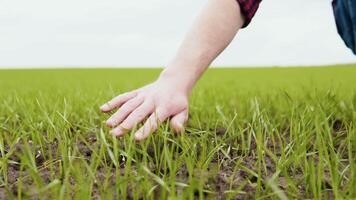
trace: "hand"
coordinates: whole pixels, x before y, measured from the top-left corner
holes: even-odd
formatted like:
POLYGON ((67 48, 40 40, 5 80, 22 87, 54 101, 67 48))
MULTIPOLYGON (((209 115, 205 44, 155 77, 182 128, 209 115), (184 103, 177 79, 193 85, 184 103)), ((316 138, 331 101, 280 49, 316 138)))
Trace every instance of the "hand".
POLYGON ((100 108, 102 112, 108 112, 119 107, 119 110, 110 117, 106 122, 107 126, 113 128, 111 131, 112 134, 119 137, 122 136, 142 121, 147 118, 144 124, 135 134, 135 140, 141 140, 147 138, 149 134, 155 131, 160 123, 171 117, 170 126, 176 132, 184 132, 184 124, 188 118, 188 100, 189 92, 183 87, 181 82, 170 79, 158 79, 158 80, 137 90, 122 94, 114 98, 102 106, 100 108))

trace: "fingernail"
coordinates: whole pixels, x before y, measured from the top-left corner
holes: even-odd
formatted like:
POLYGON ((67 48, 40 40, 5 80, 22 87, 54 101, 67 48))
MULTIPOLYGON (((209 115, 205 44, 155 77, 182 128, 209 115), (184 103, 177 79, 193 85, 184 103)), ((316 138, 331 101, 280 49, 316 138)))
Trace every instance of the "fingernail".
POLYGON ((116 135, 115 132, 115 128, 113 131, 112 129, 109 133, 112 135, 116 135))
POLYGON ((180 129, 183 127, 183 124, 182 124, 178 122, 177 125, 180 129))
POLYGON ((108 110, 109 108, 110 107, 106 104, 103 105, 99 108, 102 110, 108 110))
POLYGON ((109 132, 113 135, 118 136, 122 135, 122 131, 118 128, 112 130, 109 132))
POLYGON ((135 139, 136 141, 140 141, 142 139, 143 133, 141 132, 139 132, 135 134, 135 139))
POLYGON ((111 127, 114 126, 114 121, 111 119, 110 119, 106 121, 107 126, 111 127))

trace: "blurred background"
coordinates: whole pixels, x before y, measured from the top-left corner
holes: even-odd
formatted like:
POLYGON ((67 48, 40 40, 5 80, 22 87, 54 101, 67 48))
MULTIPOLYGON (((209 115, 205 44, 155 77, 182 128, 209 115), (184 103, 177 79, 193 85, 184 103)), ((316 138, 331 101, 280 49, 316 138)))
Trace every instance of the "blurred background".
MULTIPOLYGON (((0 0, 0 67, 4 68, 63 67, 163 67, 167 64, 174 54, 190 25, 207 0, 147 0, 143 1, 113 0, 7 0, 0 0)), ((259 11, 249 27, 240 31, 235 39, 227 49, 212 65, 216 66, 275 66, 318 65, 348 63, 356 63, 356 58, 345 45, 337 33, 330 0, 264 0, 261 5, 259 11)))

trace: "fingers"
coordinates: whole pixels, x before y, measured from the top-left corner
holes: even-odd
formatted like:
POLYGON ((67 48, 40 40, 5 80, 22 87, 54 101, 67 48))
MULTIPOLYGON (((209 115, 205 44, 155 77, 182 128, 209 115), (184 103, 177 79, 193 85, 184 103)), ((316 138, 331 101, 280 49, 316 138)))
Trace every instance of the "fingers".
POLYGON ((114 98, 100 107, 100 110, 103 112, 108 112, 116 108, 118 108, 123 104, 133 98, 138 94, 136 93, 138 92, 135 91, 131 92, 125 93, 114 98))
POLYGON ((132 112, 119 126, 110 132, 116 136, 122 136, 128 130, 130 130, 135 127, 138 123, 142 122, 143 119, 153 111, 154 107, 152 103, 150 101, 146 101, 143 103, 133 111, 132 112))
POLYGON ((187 121, 188 117, 188 109, 184 109, 184 110, 172 117, 170 123, 171 127, 176 133, 180 133, 184 132, 184 123, 187 121))
POLYGON ((156 131, 157 128, 159 124, 169 117, 167 112, 163 110, 156 110, 156 112, 152 113, 145 123, 135 134, 135 140, 139 141, 145 139, 149 136, 149 134, 155 131, 156 131))
POLYGON ((127 116, 139 106, 140 106, 143 101, 143 98, 141 97, 136 97, 128 101, 115 113, 107 120, 106 124, 110 127, 114 127, 121 123, 127 116))

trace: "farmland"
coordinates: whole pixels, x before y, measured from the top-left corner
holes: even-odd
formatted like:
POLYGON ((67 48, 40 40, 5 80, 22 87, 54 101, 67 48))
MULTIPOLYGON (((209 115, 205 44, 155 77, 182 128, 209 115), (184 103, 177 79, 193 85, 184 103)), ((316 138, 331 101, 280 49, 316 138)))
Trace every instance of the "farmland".
POLYGON ((210 69, 198 83, 191 96, 189 120, 184 134, 174 134, 167 123, 161 124, 158 131, 142 142, 136 142, 130 132, 120 139, 111 135, 104 122, 111 115, 100 113, 99 106, 116 95, 136 88, 155 80, 161 69, 58 69, 0 70, 0 199, 179 199, 303 199, 307 198, 324 199, 356 199, 356 65, 341 65, 343 66, 275 68, 236 68, 210 69))

